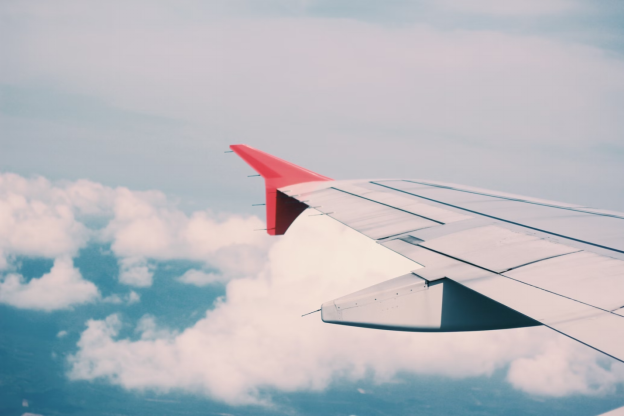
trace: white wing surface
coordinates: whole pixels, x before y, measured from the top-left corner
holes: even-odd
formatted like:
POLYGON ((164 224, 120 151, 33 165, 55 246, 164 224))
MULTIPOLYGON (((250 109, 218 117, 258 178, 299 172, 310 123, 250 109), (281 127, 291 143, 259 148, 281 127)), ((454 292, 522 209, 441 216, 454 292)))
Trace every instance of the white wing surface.
POLYGON ((415 262, 415 272, 322 304, 322 315, 325 322, 374 328, 410 331, 454 331, 498 329, 542 324, 624 362, 624 214, 585 207, 429 181, 409 180, 316 181, 312 178, 306 182, 277 187, 276 191, 289 197, 294 203, 308 206, 375 240, 381 245, 415 262))

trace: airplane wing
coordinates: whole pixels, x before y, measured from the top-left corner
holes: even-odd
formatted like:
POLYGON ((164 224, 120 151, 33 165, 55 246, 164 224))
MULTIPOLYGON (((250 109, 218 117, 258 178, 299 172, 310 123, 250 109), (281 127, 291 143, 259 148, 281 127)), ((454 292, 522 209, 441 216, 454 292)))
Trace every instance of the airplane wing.
POLYGON ((322 320, 330 323, 393 330, 438 332, 488 330, 543 325, 624 362, 624 213, 615 212, 432 181, 403 179, 337 181, 314 173, 245 145, 232 145, 232 149, 265 178, 267 193, 267 226, 269 234, 282 235, 301 212, 310 207, 375 240, 379 244, 413 261, 416 265, 413 272, 322 304, 322 320))

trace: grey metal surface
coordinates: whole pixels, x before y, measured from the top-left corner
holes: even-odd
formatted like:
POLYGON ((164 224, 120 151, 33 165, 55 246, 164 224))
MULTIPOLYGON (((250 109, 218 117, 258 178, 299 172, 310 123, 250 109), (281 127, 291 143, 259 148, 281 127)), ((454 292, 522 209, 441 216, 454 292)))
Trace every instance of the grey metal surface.
POLYGON ((538 322, 469 289, 449 279, 442 279, 429 284, 412 273, 382 283, 323 304, 321 308, 323 322, 345 325, 394 330, 432 332, 476 331, 513 328, 540 325, 538 322))
POLYGON ((464 214, 457 210, 446 209, 435 205, 416 200, 415 198, 395 192, 388 192, 377 187, 371 189, 370 184, 345 184, 340 183, 332 185, 332 188, 344 191, 354 195, 389 206, 395 207, 419 216, 443 223, 450 223, 470 219, 474 217, 464 214))
POLYGON ((373 239, 380 239, 441 224, 439 222, 396 208, 368 200, 336 189, 329 188, 313 192, 301 194, 298 198, 323 213, 331 217, 373 239))
POLYGON ((431 240, 424 241, 421 246, 464 260, 472 264, 497 272, 501 272, 537 261, 578 251, 576 248, 550 242, 535 236, 513 231, 494 225, 488 225, 453 233, 431 240))
POLYGON ((389 191, 399 192, 420 199, 463 210, 466 214, 483 216, 496 220, 522 226, 530 230, 542 232, 559 237, 584 243, 590 246, 601 248, 614 253, 624 254, 624 213, 602 213, 597 210, 588 209, 567 204, 553 205, 547 205, 535 202, 528 202, 462 191, 453 189, 429 186, 407 181, 372 181, 381 187, 385 187, 389 191))
MULTIPOLYGON (((296 198, 372 238, 377 239, 379 243, 423 266, 415 272, 425 280, 450 279, 520 313, 624 362, 624 290, 624 214, 620 213, 454 185, 400 180, 345 181, 297 185, 288 190, 296 198)), ((407 318, 397 315, 393 320, 397 322, 407 318)), ((403 310, 419 307, 403 305, 403 310)))
POLYGON ((508 277, 476 267, 422 247, 408 243, 402 240, 394 240, 383 243, 384 246, 424 266, 416 272, 421 276, 432 278, 446 277, 545 325, 557 331, 619 360, 624 361, 624 317, 619 315, 508 277))
POLYGON ((615 310, 624 306, 624 261, 602 256, 587 252, 582 252, 543 261, 503 273, 504 275, 524 282, 606 310, 615 310))

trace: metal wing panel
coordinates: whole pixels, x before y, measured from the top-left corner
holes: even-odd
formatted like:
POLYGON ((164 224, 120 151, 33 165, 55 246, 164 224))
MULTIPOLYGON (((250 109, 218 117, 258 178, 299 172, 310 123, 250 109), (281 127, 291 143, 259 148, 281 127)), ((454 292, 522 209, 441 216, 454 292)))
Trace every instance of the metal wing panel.
MULTIPOLYGON (((596 243, 613 244, 624 238, 624 221, 616 216, 590 212, 582 207, 567 205, 551 206, 540 200, 512 200, 509 196, 501 197, 401 181, 367 182, 333 182, 325 191, 307 184, 307 193, 295 186, 291 193, 299 200, 367 235, 424 267, 413 272, 429 282, 448 278, 577 340, 624 361, 624 316, 617 315, 624 310, 611 311, 623 305, 624 281, 622 277, 620 260, 597 255, 596 243), (454 222, 447 219, 459 214, 468 218, 457 217, 454 222)), ((608 245, 603 251, 614 252, 608 245)))
MULTIPOLYGON (((236 145, 231 148, 264 177, 267 191, 267 233, 281 234, 274 225, 278 211, 274 200, 282 196, 279 191, 342 222, 424 267, 414 272, 427 281, 426 287, 440 286, 449 279, 624 362, 624 321, 623 310, 609 311, 619 305, 623 285, 620 260, 624 260, 624 214, 447 184, 418 181, 335 181, 246 146, 236 145), (571 254, 574 249, 580 249, 591 253, 571 254), (606 259, 597 255, 606 253, 614 259, 606 259)), ((297 216, 286 209, 290 222, 297 216)), ((400 292, 394 291, 396 299, 401 299, 400 292)), ((390 320, 403 318, 393 315, 390 320)))
POLYGON ((486 280, 467 282, 467 286, 480 293, 526 315, 563 334, 615 358, 624 361, 624 317, 586 305, 576 301, 512 280, 499 276, 486 280))
POLYGON ((471 215, 482 216, 520 226, 529 230, 541 232, 554 236, 588 245, 587 250, 601 249, 615 253, 624 254, 624 213, 622 217, 587 211, 581 207, 551 206, 540 205, 530 202, 510 200, 446 188, 434 187, 427 188, 426 185, 404 181, 375 181, 380 187, 401 192, 433 202, 459 209, 471 215))
POLYGON ((512 231, 498 226, 490 225, 461 231, 421 243, 421 245, 452 257, 458 258, 493 271, 501 272, 550 257, 559 256, 577 251, 578 249, 560 244, 553 243, 534 236, 512 231))
POLYGON ((445 209, 422 201, 424 200, 408 195, 395 192, 388 192, 378 187, 370 188, 371 183, 359 184, 343 184, 339 182, 332 187, 382 204, 399 208, 403 210, 428 219, 442 223, 448 223, 466 220, 474 217, 472 216, 463 214, 457 210, 445 209))
POLYGON ((375 213, 371 212, 361 216, 355 217, 348 214, 333 213, 332 217, 356 229, 371 238, 376 239, 381 239, 428 227, 435 225, 433 222, 414 216, 390 209, 385 209, 381 210, 375 210, 375 213))
POLYGON ((573 236, 573 238, 619 249, 624 250, 624 237, 621 233, 624 229, 624 220, 617 218, 581 212, 511 201, 497 200, 493 198, 493 200, 464 203, 462 207, 500 218, 507 219, 535 228, 547 230, 562 235, 573 236))
POLYGON ((624 261, 619 260, 586 252, 580 252, 561 257, 549 259, 510 271, 504 273, 504 275, 564 296, 604 309, 612 311, 624 307, 624 261))
MULTIPOLYGON (((620 280, 613 276, 607 278, 599 265, 605 257, 594 255, 590 258, 586 255, 566 258, 572 253, 579 251, 579 244, 556 244, 567 240, 558 239, 531 229, 523 229, 521 225, 516 226, 501 222, 488 216, 476 216, 472 219, 445 224, 423 221, 420 216, 431 215, 431 209, 445 211, 444 205, 439 209, 431 200, 421 204, 424 210, 415 209, 414 216, 404 209, 419 198, 396 191, 366 182, 349 181, 332 183, 332 187, 308 192, 299 192, 298 199, 312 206, 320 205, 319 210, 372 238, 380 239, 408 233, 418 239, 424 240, 421 245, 486 269, 499 272, 553 292, 610 310, 620 307, 624 302, 624 298, 617 295, 621 290, 608 291, 608 285, 619 288, 620 280), (583 288, 585 279, 595 281, 595 286, 583 288), (597 300, 602 292, 609 292, 610 296, 603 296, 602 303, 597 300), (562 269, 558 275, 549 265, 562 269), (593 259, 585 264, 576 258, 593 259), (390 208, 393 203, 398 209, 390 208)), ((553 222, 570 220, 593 215, 548 207, 529 205, 519 202, 499 200, 489 205, 501 207, 513 214, 524 206, 530 214, 519 212, 518 216, 527 216, 536 220, 553 222), (549 212, 554 212, 553 216, 548 217, 549 212), (516 205, 521 208, 509 208, 516 205)), ((427 189, 427 185, 401 181, 388 181, 394 184, 405 183, 409 188, 427 189)), ((475 204, 475 200, 491 197, 462 192, 474 200, 468 204, 475 204)), ((434 188, 438 191, 461 193, 450 189, 434 188)), ((621 220, 613 218, 593 216, 599 220, 621 220)), ((618 235, 618 228, 612 232, 618 235)))
POLYGON ((540 325, 540 323, 521 314, 449 279, 442 279, 431 284, 412 273, 395 278, 323 304, 321 308, 323 322, 345 325, 394 330, 430 332, 479 331, 523 327, 540 325))
POLYGON ((374 183, 394 189, 407 192, 409 194, 419 197, 424 197, 433 200, 455 205, 459 205, 469 203, 496 201, 496 198, 484 195, 457 191, 445 188, 434 187, 405 181, 375 181, 374 183))
POLYGON ((307 193, 299 193, 295 198, 313 207, 324 214, 329 216, 373 239, 379 239, 437 225, 438 223, 399 209, 375 202, 335 189, 330 188, 307 193))
POLYGON ((421 276, 428 274, 436 278, 447 277, 463 285, 545 324, 550 324, 591 315, 599 309, 593 307, 487 270, 479 268, 441 254, 429 251, 425 247, 415 246, 402 240, 394 240, 383 245, 411 259, 425 267, 414 272, 421 276))
MULTIPOLYGON (((624 261, 577 250, 571 247, 546 241, 533 236, 517 233, 495 226, 488 225, 447 234, 437 239, 415 242, 419 247, 432 249, 441 254, 493 271, 542 289, 606 310, 612 311, 624 307, 624 261)), ((419 238, 435 230, 428 230, 404 235, 401 241, 408 240, 412 236, 419 238)), ((418 274, 429 273, 426 268, 418 274)))
POLYGON ((447 277, 479 293, 527 316, 557 331, 624 362, 624 317, 577 301, 502 275, 478 268, 402 240, 394 240, 383 243, 384 246, 420 264, 425 267, 415 271, 420 277, 429 276, 435 278, 447 277))
POLYGON ((565 203, 517 195, 483 189, 444 183, 428 181, 401 180, 404 182, 412 183, 440 188, 450 189, 458 192, 471 193, 493 197, 499 200, 507 200, 515 202, 520 202, 526 204, 539 205, 547 207, 592 214, 611 217, 615 218, 624 219, 624 213, 615 211, 582 206, 575 204, 565 203))
POLYGON ((323 320, 327 322, 357 326, 380 327, 391 327, 396 330, 409 330, 415 328, 435 330, 441 327, 441 315, 432 314, 431 310, 440 310, 442 306, 442 286, 429 290, 424 280, 412 274, 408 274, 379 284, 323 304, 322 308, 323 320))
POLYGON ((585 208, 577 204, 564 203, 560 202, 525 196, 480 188, 435 181, 413 180, 400 180, 402 181, 426 186, 442 188, 453 190, 459 192, 470 193, 493 197, 501 199, 505 199, 514 201, 545 205, 555 207, 580 209, 585 208))

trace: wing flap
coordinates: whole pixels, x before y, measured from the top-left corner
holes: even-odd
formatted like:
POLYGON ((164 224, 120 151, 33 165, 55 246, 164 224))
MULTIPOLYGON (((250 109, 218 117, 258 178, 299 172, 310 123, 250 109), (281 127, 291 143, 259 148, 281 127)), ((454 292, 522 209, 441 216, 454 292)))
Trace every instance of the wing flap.
POLYGON ((497 272, 501 272, 544 259, 580 251, 575 248, 547 241, 538 237, 519 232, 515 232, 499 226, 490 225, 468 229, 450 234, 421 243, 422 246, 497 272))
POLYGON ((398 239, 382 243, 385 246, 425 267, 416 271, 419 276, 427 276, 431 278, 448 278, 484 296, 510 308, 561 333, 624 362, 624 317, 614 313, 509 277, 483 269, 432 251, 426 248, 398 239))
POLYGON ((586 252, 578 252, 566 256, 549 259, 503 273, 507 276, 561 295, 607 310, 615 310, 624 307, 624 262, 619 260, 586 252))
POLYGON ((539 323, 499 303, 487 298, 448 279, 444 279, 429 283, 414 274, 408 274, 382 283, 323 304, 321 308, 323 322, 381 329, 420 332, 445 332, 490 330, 522 327, 539 325, 539 323))

